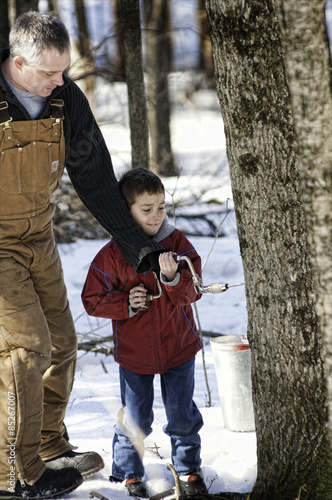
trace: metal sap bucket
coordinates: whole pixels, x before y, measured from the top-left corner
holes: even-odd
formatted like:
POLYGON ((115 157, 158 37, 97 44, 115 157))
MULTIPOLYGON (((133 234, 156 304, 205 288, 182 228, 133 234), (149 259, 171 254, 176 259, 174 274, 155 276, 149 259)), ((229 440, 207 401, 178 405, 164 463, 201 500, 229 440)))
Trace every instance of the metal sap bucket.
POLYGON ((250 346, 246 335, 225 335, 211 339, 211 346, 213 354, 217 378, 218 390, 224 422, 224 427, 231 431, 235 431, 246 432, 255 430, 255 426, 252 399, 251 366, 250 346))

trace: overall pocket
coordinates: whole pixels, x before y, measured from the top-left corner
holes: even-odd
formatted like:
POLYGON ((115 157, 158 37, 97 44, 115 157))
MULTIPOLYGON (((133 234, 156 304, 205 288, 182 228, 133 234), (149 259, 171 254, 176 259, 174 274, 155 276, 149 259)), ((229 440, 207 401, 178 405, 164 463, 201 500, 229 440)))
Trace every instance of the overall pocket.
POLYGON ((17 146, 2 150, 0 161, 0 190, 8 193, 15 194, 34 192, 40 191, 57 184, 60 172, 60 164, 59 160, 60 156, 60 146, 58 142, 44 142, 34 141, 22 146, 17 146))

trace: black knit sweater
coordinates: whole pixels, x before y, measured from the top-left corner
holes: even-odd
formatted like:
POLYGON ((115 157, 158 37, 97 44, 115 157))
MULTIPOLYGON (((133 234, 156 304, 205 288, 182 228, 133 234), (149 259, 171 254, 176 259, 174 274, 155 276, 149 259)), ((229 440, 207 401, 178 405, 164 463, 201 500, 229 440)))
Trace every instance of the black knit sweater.
MULTIPOLYGON (((161 250, 160 246, 146 235, 141 228, 133 219, 119 190, 118 183, 114 174, 111 158, 101 132, 90 109, 87 99, 77 85, 71 80, 64 76, 64 85, 55 89, 37 119, 45 118, 50 116, 49 102, 53 98, 62 99, 64 103, 64 129, 66 148, 66 159, 65 164, 68 174, 77 193, 85 205, 102 226, 109 232, 116 241, 126 261, 135 271, 142 272, 152 268, 157 268, 157 257, 161 250)), ((9 107, 9 113, 13 120, 31 120, 31 118, 7 85, 1 70, 1 64, 9 55, 8 49, 2 49, 0 53, 0 85, 9 107)))

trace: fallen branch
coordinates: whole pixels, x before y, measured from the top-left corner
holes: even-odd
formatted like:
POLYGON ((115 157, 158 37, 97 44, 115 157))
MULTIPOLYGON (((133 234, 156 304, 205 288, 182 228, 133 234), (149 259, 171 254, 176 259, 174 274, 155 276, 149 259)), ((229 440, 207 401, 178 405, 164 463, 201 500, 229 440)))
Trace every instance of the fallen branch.
POLYGON ((108 356, 109 355, 114 355, 114 351, 113 347, 106 347, 95 345, 91 345, 91 343, 78 343, 78 350, 82 350, 87 352, 91 352, 104 354, 108 356))
MULTIPOLYGON (((114 355, 114 350, 113 346, 108 346, 102 345, 108 342, 113 342, 113 336, 108 336, 106 337, 101 337, 93 339, 94 338, 89 338, 89 340, 81 342, 78 342, 78 350, 82 350, 82 351, 98 353, 105 354, 106 356, 110 355, 114 355)), ((202 336, 215 338, 223 334, 210 331, 202 331, 202 336)), ((78 334, 79 338, 82 335, 78 334)))
POLYGON ((93 491, 91 491, 90 494, 90 498, 97 498, 101 500, 110 500, 97 492, 93 491))

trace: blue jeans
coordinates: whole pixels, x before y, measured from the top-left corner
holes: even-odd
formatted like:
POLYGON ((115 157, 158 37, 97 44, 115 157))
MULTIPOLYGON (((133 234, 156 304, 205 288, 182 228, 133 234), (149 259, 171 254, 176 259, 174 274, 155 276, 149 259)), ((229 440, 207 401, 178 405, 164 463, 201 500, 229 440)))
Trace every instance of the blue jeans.
MULTIPOLYGON (((122 407, 118 416, 118 423, 114 426, 115 432, 113 443, 113 458, 112 475, 119 479, 142 478, 144 474, 143 458, 144 452, 144 440, 152 431, 154 390, 153 385, 154 375, 144 375, 131 372, 119 366, 122 407)), ((166 411, 167 423, 162 430, 171 438, 171 455, 173 466, 179 475, 190 473, 200 467, 201 463, 200 455, 201 445, 200 437, 198 433, 203 424, 202 416, 193 399, 194 383, 195 357, 188 361, 160 375, 162 396, 164 406, 166 411)))

